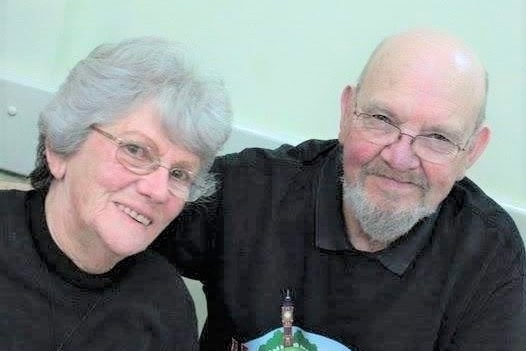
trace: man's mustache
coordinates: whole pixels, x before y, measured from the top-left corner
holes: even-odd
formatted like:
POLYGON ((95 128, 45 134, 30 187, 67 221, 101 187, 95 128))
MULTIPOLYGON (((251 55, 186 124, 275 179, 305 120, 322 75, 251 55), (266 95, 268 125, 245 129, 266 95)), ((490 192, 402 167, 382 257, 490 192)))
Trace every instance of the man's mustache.
POLYGON ((402 172, 395 170, 390 167, 384 162, 377 160, 369 163, 364 166, 364 171, 367 175, 371 175, 380 176, 392 179, 399 182, 411 183, 424 190, 428 190, 428 183, 424 176, 413 172, 402 172))

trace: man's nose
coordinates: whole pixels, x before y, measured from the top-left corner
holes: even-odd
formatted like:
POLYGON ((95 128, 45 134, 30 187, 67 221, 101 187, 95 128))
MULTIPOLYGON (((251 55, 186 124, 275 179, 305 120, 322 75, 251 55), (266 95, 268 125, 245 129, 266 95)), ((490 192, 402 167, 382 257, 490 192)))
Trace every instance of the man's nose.
POLYGON ((394 169, 401 171, 405 171, 417 168, 420 164, 420 158, 414 153, 412 145, 415 138, 409 134, 401 133, 398 138, 391 144, 385 147, 380 154, 385 161, 387 163, 394 169))

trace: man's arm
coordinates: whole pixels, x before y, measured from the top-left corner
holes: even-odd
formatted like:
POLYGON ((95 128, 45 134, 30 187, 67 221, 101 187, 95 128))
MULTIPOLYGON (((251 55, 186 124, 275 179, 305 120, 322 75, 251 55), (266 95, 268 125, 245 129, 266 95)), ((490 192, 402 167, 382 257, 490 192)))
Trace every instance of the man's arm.
POLYGON ((514 226, 512 236, 518 240, 513 240, 500 250, 496 250, 493 260, 489 263, 487 273, 473 297, 460 321, 455 333, 452 337, 448 350, 501 350, 519 351, 526 350, 526 282, 525 277, 526 263, 524 245, 516 228, 514 226))
POLYGON ((188 278, 202 281, 206 280, 207 273, 210 266, 211 250, 214 246, 217 231, 222 227, 221 218, 219 214, 222 195, 222 182, 221 159, 217 158, 210 171, 216 176, 217 182, 217 190, 211 197, 204 199, 200 199, 192 203, 188 203, 182 212, 162 233, 152 244, 152 248, 166 258, 180 270, 181 274, 188 278))

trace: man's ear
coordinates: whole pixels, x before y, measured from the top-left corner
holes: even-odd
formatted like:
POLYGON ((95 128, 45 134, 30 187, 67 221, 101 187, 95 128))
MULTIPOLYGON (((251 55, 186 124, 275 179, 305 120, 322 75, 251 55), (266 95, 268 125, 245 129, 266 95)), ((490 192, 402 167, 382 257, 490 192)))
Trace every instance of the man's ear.
POLYGON ((473 137, 473 140, 469 143, 466 157, 464 167, 464 171, 459 177, 460 179, 464 177, 465 171, 475 164, 475 163, 482 154, 489 142, 491 133, 489 128, 487 126, 483 126, 473 137))
POLYGON ((351 119, 353 112, 354 107, 355 91, 353 87, 348 85, 344 89, 341 95, 340 108, 341 106, 340 127, 338 137, 341 144, 344 140, 349 132, 351 119))
POLYGON ((487 126, 483 126, 475 135, 470 147, 468 151, 467 168, 471 167, 477 160, 482 154, 489 142, 491 133, 489 128, 487 126))
POLYGON ((66 172, 66 165, 67 163, 65 158, 61 155, 55 152, 51 149, 46 142, 45 155, 49 169, 54 178, 58 179, 62 179, 66 172))

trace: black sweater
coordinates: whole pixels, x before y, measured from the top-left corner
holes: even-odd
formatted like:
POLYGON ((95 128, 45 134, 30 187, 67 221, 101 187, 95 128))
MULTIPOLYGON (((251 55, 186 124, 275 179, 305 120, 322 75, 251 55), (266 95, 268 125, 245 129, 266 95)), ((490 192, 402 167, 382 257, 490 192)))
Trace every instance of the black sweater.
POLYGON ((0 191, 0 350, 30 351, 37 350, 197 350, 197 329, 192 300, 180 276, 165 260, 149 250, 124 260, 107 273, 98 275, 88 274, 78 269, 59 249, 51 238, 44 220, 43 195, 35 191, 25 192, 13 191, 0 191))

